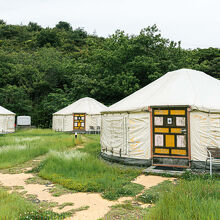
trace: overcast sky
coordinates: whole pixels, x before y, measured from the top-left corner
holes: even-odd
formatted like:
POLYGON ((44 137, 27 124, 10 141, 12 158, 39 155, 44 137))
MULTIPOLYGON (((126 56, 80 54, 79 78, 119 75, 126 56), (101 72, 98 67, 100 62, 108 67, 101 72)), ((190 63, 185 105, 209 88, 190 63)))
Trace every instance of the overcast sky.
POLYGON ((4 20, 9 24, 28 24, 29 21, 36 22, 44 27, 54 27, 60 21, 65 21, 70 23, 73 28, 82 27, 88 32, 93 34, 94 30, 98 36, 107 36, 113 34, 118 29, 123 30, 127 33, 132 34, 138 34, 142 28, 156 24, 161 31, 162 36, 175 41, 181 41, 184 48, 201 48, 216 47, 220 48, 220 0, 0 0, 0 19, 4 20))

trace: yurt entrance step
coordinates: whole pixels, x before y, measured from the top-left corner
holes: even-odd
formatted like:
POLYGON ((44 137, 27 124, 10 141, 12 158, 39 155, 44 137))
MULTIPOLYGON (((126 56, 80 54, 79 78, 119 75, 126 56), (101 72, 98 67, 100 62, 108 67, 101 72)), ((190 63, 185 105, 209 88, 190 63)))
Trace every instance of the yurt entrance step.
POLYGON ((153 160, 153 165, 156 166, 171 167, 175 167, 188 168, 189 166, 189 160, 186 158, 174 158, 158 157, 154 157, 153 160))
POLYGON ((189 157, 190 153, 188 147, 188 114, 187 107, 152 107, 152 151, 153 165, 157 166, 158 165, 164 166, 189 167, 189 157))
POLYGON ((185 171, 185 169, 181 168, 165 167, 149 166, 151 167, 149 167, 143 171, 144 173, 149 174, 153 173, 156 174, 168 174, 178 176, 182 175, 185 171))

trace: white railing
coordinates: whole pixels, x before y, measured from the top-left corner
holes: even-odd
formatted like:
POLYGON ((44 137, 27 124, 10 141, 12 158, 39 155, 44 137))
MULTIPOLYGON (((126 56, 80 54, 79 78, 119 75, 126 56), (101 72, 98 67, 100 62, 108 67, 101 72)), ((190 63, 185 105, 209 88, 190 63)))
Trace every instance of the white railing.
MULTIPOLYGON (((207 147, 207 151, 209 155, 210 167, 210 176, 212 176, 212 157, 211 153, 208 149, 207 147)), ((207 164, 207 159, 206 162, 207 164)))

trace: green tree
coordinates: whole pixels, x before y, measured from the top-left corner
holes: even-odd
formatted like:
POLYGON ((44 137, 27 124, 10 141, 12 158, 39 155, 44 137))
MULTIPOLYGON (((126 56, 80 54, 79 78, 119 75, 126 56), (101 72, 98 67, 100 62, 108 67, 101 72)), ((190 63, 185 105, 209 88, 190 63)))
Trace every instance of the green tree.
POLYGON ((42 29, 37 36, 36 41, 37 39, 37 44, 41 47, 46 46, 50 47, 51 46, 53 47, 60 46, 60 39, 58 34, 56 30, 48 28, 44 29, 42 29))
POLYGON ((55 27, 58 29, 64 30, 67 31, 72 31, 72 28, 70 24, 66 22, 62 21, 59 21, 58 25, 57 23, 55 27))
POLYGON ((0 88, 0 104, 9 109, 18 115, 30 115, 32 111, 31 112, 32 108, 31 101, 26 93, 23 88, 15 86, 9 85, 3 88, 0 88))
POLYGON ((34 22, 29 22, 28 26, 28 30, 31 31, 35 32, 43 30, 42 29, 42 27, 36 23, 34 22))

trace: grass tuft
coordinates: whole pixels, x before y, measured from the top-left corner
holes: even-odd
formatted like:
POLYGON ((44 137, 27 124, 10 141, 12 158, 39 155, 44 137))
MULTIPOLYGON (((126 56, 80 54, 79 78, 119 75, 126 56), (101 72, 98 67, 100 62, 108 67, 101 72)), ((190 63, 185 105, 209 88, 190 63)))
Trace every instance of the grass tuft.
POLYGON ((165 181, 144 191, 141 195, 137 197, 137 200, 144 203, 148 203, 153 204, 159 200, 161 193, 165 192, 169 192, 171 189, 172 182, 168 180, 165 181))
POLYGON ((127 203, 115 205, 111 207, 111 210, 102 218, 98 220, 119 220, 117 219, 124 220, 143 219, 147 219, 148 209, 144 209, 139 206, 135 205, 130 202, 127 202, 127 203))
POLYGON ((58 206, 60 207, 58 207, 60 210, 67 206, 73 206, 75 204, 71 202, 66 202, 64 203, 58 206))

